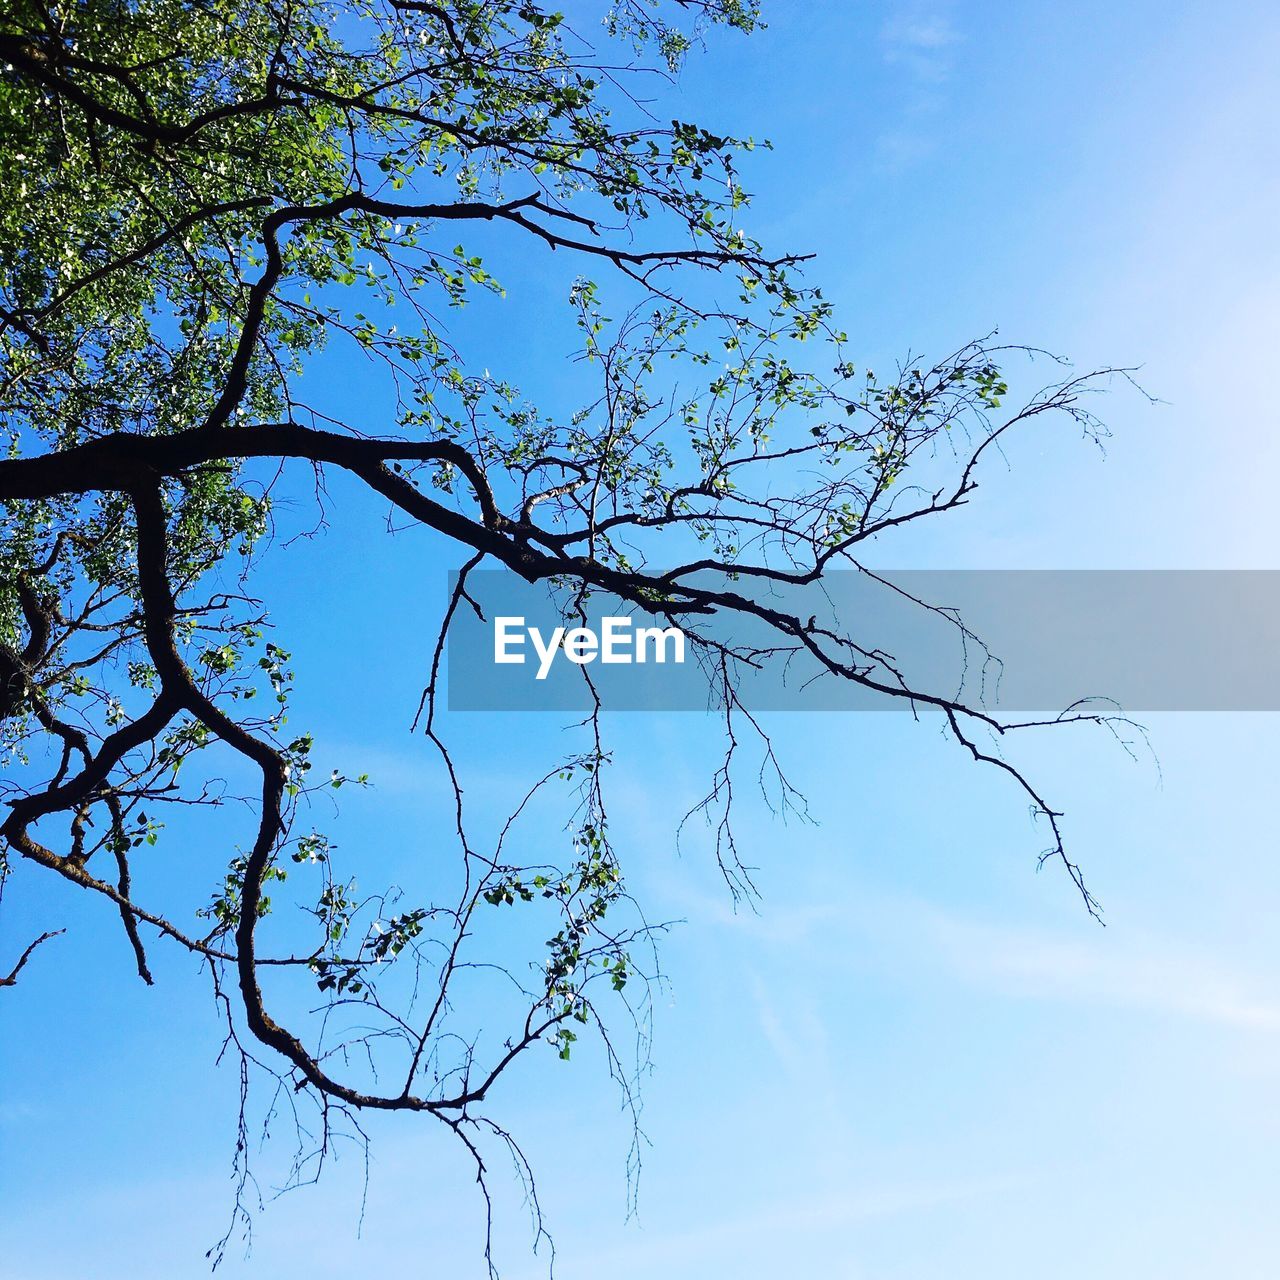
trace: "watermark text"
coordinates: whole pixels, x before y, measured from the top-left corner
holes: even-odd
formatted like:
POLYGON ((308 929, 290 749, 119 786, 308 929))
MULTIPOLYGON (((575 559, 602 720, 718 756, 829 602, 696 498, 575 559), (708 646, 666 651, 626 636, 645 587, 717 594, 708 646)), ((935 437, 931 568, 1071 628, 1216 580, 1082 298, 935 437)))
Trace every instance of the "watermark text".
POLYGON ((547 635, 539 627, 526 625, 524 616, 507 616, 494 617, 494 664, 526 664, 529 650, 535 655, 538 667, 536 678, 542 681, 546 678, 557 655, 562 652, 569 661, 580 666, 597 661, 609 665, 640 663, 685 663, 686 637, 680 628, 635 626, 631 618, 610 616, 600 619, 599 628, 555 626, 547 635))

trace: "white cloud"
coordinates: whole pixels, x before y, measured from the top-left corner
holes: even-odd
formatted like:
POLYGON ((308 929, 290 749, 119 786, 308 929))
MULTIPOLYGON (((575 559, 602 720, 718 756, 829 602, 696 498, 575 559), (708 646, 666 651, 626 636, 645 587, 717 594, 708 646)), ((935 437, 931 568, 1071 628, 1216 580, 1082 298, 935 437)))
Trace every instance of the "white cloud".
POLYGON ((948 16, 940 11, 912 6, 886 21, 880 31, 881 56, 886 64, 901 73, 902 95, 898 121, 883 131, 875 144, 880 167, 895 174, 911 169, 926 160, 934 148, 934 128, 926 127, 926 120, 936 120, 946 108, 943 86, 954 68, 954 48, 962 39, 948 16))
POLYGON ((684 904, 694 924, 704 921, 746 934, 764 946, 807 955, 842 956, 860 968, 881 967, 898 975, 920 975, 932 985, 942 978, 1000 990, 1019 999, 1051 1000, 1134 1008, 1268 1034, 1280 1033, 1280 995, 1267 975, 1237 972, 1189 942, 1132 931, 1106 930, 1090 925, 1078 935, 1020 928, 968 918, 929 903, 886 895, 854 888, 838 903, 778 909, 764 902, 759 915, 732 913, 722 901, 687 890, 684 904))
POLYGON ((1190 946, 1158 938, 1097 932, 1093 938, 1074 938, 967 921, 936 910, 916 914, 941 960, 973 981, 998 984, 1017 994, 1132 1007, 1263 1032, 1280 1032, 1280 1004, 1256 976, 1235 974, 1190 946))
POLYGON ((950 50, 961 40, 949 18, 939 13, 912 12, 890 19, 881 30, 882 55, 887 64, 903 67, 912 78, 924 84, 934 85, 949 77, 953 62, 950 50))
POLYGON ((891 50, 903 47, 932 50, 944 48, 957 42, 958 36, 949 19, 941 15, 934 14, 927 16, 901 16, 886 23, 881 34, 891 50))

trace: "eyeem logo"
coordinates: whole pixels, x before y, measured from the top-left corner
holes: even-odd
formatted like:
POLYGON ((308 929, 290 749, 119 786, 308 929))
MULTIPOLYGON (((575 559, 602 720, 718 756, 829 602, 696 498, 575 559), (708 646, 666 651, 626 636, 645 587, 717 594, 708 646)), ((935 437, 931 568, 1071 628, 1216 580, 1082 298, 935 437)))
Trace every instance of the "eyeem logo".
POLYGON ((685 661, 686 637, 680 628, 633 627, 630 617, 604 617, 598 632, 588 627, 555 627, 547 637, 536 626, 527 626, 524 616, 496 616, 494 620, 494 664, 526 664, 526 640, 536 655, 538 664, 537 680, 545 680, 557 653, 562 651, 569 661, 579 666, 599 661, 605 664, 664 663, 672 662, 681 664, 685 661))

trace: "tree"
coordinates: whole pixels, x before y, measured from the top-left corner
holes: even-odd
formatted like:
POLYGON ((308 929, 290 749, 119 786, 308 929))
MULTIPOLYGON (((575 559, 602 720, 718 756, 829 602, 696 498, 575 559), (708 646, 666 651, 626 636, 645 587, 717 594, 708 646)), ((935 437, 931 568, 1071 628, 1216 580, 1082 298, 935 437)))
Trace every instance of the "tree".
MULTIPOLYGON (((568 849, 558 865, 520 865, 502 837, 486 848, 473 840, 436 706, 446 635, 482 562, 567 590, 570 611, 602 592, 682 626, 703 657, 725 718, 729 746, 704 803, 731 886, 751 891, 732 836, 732 786, 739 729, 758 735, 785 804, 796 801, 761 728, 734 693, 738 667, 803 655, 829 676, 936 713, 961 749, 1010 775, 1049 829, 1049 849, 1096 912, 1049 803, 987 740, 1032 727, 910 683, 887 656, 761 595, 757 586, 811 587, 903 524, 951 512, 972 497, 982 456, 1013 428, 1055 414, 1099 434, 1084 398, 1109 371, 1067 375, 1009 411, 1004 362, 1036 353, 980 341, 884 380, 855 367, 826 300, 800 279, 798 255, 774 255, 743 231, 739 157, 755 145, 684 121, 657 122, 639 96, 648 78, 670 75, 713 24, 751 33, 760 23, 753 0, 632 0, 575 6, 582 31, 605 27, 599 52, 570 21, 527 0, 11 0, 0 23, 0 163, 8 199, 0 215, 0 408, 10 447, 1 465, 0 711, 6 760, 3 874, 55 874, 100 896, 118 916, 141 980, 152 981, 147 950, 158 939, 206 962, 234 1050, 316 1105, 323 1123, 297 1174, 324 1157, 334 1124, 367 1110, 427 1112, 464 1142, 483 1176, 486 1143, 515 1145, 485 1105, 493 1085, 538 1044, 569 1058, 579 1030, 597 1028, 625 1085, 598 996, 644 986, 639 948, 653 932, 629 908, 601 780, 610 758, 596 704, 581 748, 553 765, 532 792, 564 782, 571 796, 568 849), (286 729, 290 654, 249 592, 255 557, 274 532, 273 503, 342 470, 456 551, 462 567, 441 625, 419 718, 456 796, 457 896, 396 910, 387 898, 355 900, 323 833, 307 826, 309 796, 365 779, 308 777, 311 738, 286 729), (562 260, 583 354, 580 408, 566 417, 542 412, 458 348, 431 308, 502 289, 468 238, 562 260), (244 853, 204 848, 219 885, 196 925, 135 895, 132 872, 161 836, 166 807, 225 803, 211 764, 231 752, 256 773, 254 826, 244 853), (456 1006, 451 993, 473 956, 478 917, 529 903, 556 915, 511 1024, 485 1039, 455 1031, 460 1015, 481 1027, 493 1009, 456 1006), (364 355, 374 417, 361 421, 298 381, 335 352, 364 355), (323 995, 324 1009, 295 1027, 270 1008, 263 988, 288 975, 323 995), (307 939, 271 914, 271 896, 291 872, 312 894, 307 939), (719 640, 707 622, 729 614, 766 626, 773 642, 749 652, 719 640), (382 1085, 341 1053, 357 1041, 380 1060, 382 1085), (620 323, 604 315, 606 290, 625 304, 620 323)), ((17 949, 10 986, 38 948, 49 934, 17 949)), ((1109 721, 1076 706, 1049 723, 1109 721)))

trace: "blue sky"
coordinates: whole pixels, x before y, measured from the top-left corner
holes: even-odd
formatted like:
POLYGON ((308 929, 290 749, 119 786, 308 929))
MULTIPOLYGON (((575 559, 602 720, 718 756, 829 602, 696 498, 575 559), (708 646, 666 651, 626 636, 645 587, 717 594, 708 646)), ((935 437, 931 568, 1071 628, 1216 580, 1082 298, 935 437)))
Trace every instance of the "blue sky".
MULTIPOLYGON (((539 1064, 507 1085, 501 1104, 538 1170, 562 1279, 811 1275, 881 1280, 1274 1276, 1280 1052, 1280 882, 1272 812, 1277 726, 1272 716, 1160 716, 1149 721, 1161 773, 1084 734, 1029 743, 1023 758, 1068 811, 1071 843, 1108 915, 1105 931, 1088 920, 1062 874, 1034 869, 1039 842, 1019 795, 908 717, 777 718, 777 742, 821 825, 780 827, 753 810, 747 844, 764 895, 758 913, 736 912, 704 848, 673 852, 672 823, 715 765, 712 728, 686 715, 618 721, 613 808, 634 888, 655 918, 683 918, 662 947, 669 988, 658 1007, 638 1217, 626 1220, 626 1126, 593 1058, 539 1064)), ((1085 568, 1278 567, 1275 491, 1280 433, 1269 387, 1277 347, 1280 15, 1265 4, 775 4, 758 38, 721 41, 686 69, 678 112, 774 139, 748 170, 760 238, 819 251, 815 269, 864 359, 887 364, 908 347, 935 352, 993 328, 1091 363, 1138 363, 1160 407, 1117 393, 1104 408, 1114 433, 1106 459, 1065 431, 1014 442, 969 509, 882 549, 883 566, 1085 568)), ((0 1106, 0 1277, 9 1280, 196 1276, 228 1209, 235 1079, 214 1065, 219 1039, 204 983, 175 957, 154 991, 130 981, 115 920, 71 892, 34 901, 15 882, 5 903, 7 937, 28 920, 73 926, 2 1000, 4 1090, 0 1106)), ((425 746, 405 734, 425 660, 407 637, 442 594, 446 565, 428 539, 403 538, 378 579, 366 567, 383 541, 377 507, 355 503, 349 524, 267 566, 276 618, 321 679, 296 714, 329 750, 379 783, 347 813, 388 865, 410 869, 423 857, 423 815, 440 798, 425 746), (327 593, 379 605, 379 613, 315 617, 316 581, 327 593)), ((378 1121, 362 1230, 363 1165, 354 1156, 259 1216, 253 1254, 224 1264, 230 1276, 339 1276, 391 1266, 411 1276, 478 1277, 480 1205, 455 1146, 426 1124, 378 1121)), ((459 726, 480 797, 507 793, 545 730, 476 719, 459 726)), ((497 1242, 505 1276, 545 1275, 509 1195, 497 1242)), ((203 885, 213 877, 197 845, 173 851, 175 882, 203 885)), ((537 365, 549 353, 490 334, 494 352, 537 365)))

